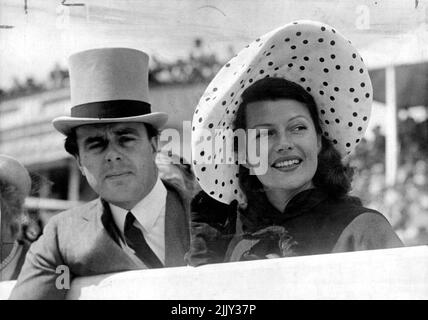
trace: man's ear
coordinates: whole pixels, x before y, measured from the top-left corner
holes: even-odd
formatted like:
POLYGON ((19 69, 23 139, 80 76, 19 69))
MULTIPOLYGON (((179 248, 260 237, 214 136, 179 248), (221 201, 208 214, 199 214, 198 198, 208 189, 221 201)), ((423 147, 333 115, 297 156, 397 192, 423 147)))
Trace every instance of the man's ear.
POLYGON ((85 176, 85 173, 82 165, 81 162, 79 155, 75 155, 75 158, 77 165, 83 176, 85 176))
POLYGON ((150 138, 150 143, 152 147, 153 153, 156 155, 158 152, 158 136, 154 136, 150 138))

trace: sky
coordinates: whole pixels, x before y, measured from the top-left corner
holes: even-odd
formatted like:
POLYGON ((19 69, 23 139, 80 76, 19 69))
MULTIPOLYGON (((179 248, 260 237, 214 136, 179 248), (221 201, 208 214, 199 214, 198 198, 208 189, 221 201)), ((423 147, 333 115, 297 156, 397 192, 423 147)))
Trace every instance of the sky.
POLYGON ((143 50, 166 62, 188 56, 196 37, 203 39, 206 51, 213 51, 221 57, 228 57, 232 51, 236 52, 259 36, 294 20, 305 19, 317 20, 332 25, 356 45, 369 65, 375 66, 382 62, 387 63, 418 60, 428 58, 428 53, 425 47, 427 29, 425 25, 428 14, 428 0, 360 0, 206 0, 67 0, 0 0, 0 89, 10 87, 14 78, 21 79, 31 76, 42 82, 56 63, 66 66, 68 57, 71 53, 86 49, 110 46, 125 46, 143 50))

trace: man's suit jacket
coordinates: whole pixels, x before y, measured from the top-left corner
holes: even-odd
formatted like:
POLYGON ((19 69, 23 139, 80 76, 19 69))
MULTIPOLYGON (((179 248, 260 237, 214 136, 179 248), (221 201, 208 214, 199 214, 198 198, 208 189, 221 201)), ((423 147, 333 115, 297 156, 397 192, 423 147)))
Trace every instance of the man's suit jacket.
MULTIPOLYGON (((63 278, 58 276, 64 275, 64 265, 69 269, 71 278, 117 272, 141 269, 120 246, 118 241, 119 231, 113 220, 108 204, 99 198, 82 206, 65 211, 51 218, 45 228, 42 236, 30 248, 16 284, 9 299, 64 299, 68 290, 64 289, 57 289, 57 282, 63 285, 63 278)), ((176 189, 163 181, 167 188, 167 194, 165 216, 165 267, 185 266, 184 256, 189 248, 188 202, 176 189)))

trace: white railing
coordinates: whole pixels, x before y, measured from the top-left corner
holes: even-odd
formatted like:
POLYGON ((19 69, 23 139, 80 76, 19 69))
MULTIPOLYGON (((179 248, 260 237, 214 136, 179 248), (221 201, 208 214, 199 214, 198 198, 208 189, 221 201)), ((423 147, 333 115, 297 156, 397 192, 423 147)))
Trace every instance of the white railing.
MULTIPOLYGON (((187 267, 133 271, 113 274, 81 278, 75 280, 68 295, 68 299, 207 299, 413 299, 428 299, 428 246, 413 247, 322 255, 210 265, 195 268, 187 267)), ((0 283, 0 298, 6 298, 13 285, 13 282, 0 283)))

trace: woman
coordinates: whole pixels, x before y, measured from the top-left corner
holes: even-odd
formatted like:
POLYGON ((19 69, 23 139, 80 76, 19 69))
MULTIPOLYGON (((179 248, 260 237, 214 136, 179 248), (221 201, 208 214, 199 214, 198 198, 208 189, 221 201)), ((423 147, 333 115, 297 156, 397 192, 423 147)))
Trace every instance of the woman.
POLYGON ((25 167, 15 159, 4 155, 0 155, 0 233, 0 281, 15 280, 19 273, 23 264, 25 256, 31 243, 37 239, 41 233, 41 227, 39 222, 34 220, 24 210, 24 200, 30 194, 31 186, 31 179, 29 174, 25 167))
POLYGON ((227 63, 208 87, 195 112, 192 140, 195 174, 203 190, 192 202, 192 246, 187 258, 191 265, 220 262, 396 247, 403 245, 383 215, 376 211, 362 207, 360 199, 349 196, 353 171, 344 162, 361 139, 367 126, 371 106, 372 88, 366 67, 353 46, 333 28, 316 22, 299 21, 273 31, 258 39, 227 63), (237 154, 241 149, 239 143, 214 146, 214 154, 210 153, 204 140, 207 130, 213 130, 215 139, 219 134, 226 143, 233 135, 229 128, 247 130, 246 162, 231 162, 224 154, 230 154, 230 147, 237 154), (266 158, 259 158, 267 163, 265 172, 258 172, 248 149, 254 143, 266 158), (250 130, 256 130, 255 139, 251 138, 250 130), (263 153, 263 145, 267 140, 267 151, 263 153), (215 158, 214 164, 209 164, 209 160, 215 158))

